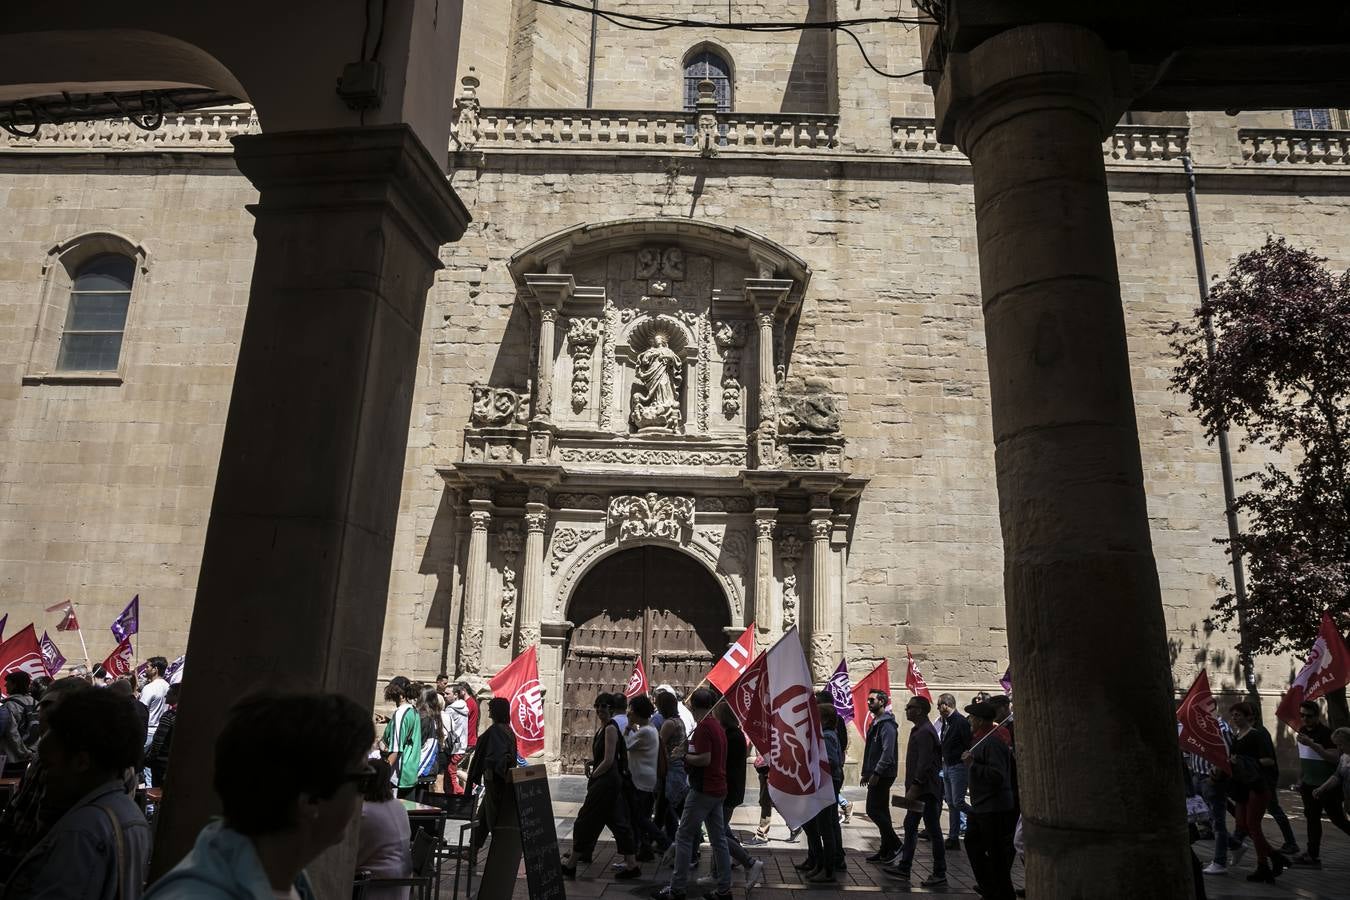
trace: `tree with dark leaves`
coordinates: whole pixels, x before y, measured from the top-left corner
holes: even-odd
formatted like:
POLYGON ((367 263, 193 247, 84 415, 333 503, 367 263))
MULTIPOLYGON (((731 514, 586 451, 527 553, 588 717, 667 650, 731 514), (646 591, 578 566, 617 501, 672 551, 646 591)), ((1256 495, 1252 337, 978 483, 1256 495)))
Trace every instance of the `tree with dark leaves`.
MULTIPOLYGON (((1179 362, 1171 378, 1174 389, 1187 395, 1211 441, 1226 429, 1241 435, 1239 450, 1262 445, 1281 458, 1240 479, 1252 486, 1235 499, 1246 524, 1235 541, 1215 539, 1246 560, 1249 583, 1246 608, 1241 610, 1232 590, 1217 598, 1210 622, 1225 628, 1242 621, 1239 650, 1250 653, 1306 653, 1315 639, 1321 614, 1328 610, 1342 630, 1350 623, 1350 393, 1350 272, 1338 276, 1325 267, 1326 260, 1271 236, 1262 248, 1239 256, 1225 277, 1217 280, 1190 323, 1174 325, 1171 334, 1179 362), (1206 346, 1205 321, 1212 323, 1215 339, 1212 355, 1206 346)), ((1329 698, 1333 720, 1347 721, 1345 688, 1329 698)))

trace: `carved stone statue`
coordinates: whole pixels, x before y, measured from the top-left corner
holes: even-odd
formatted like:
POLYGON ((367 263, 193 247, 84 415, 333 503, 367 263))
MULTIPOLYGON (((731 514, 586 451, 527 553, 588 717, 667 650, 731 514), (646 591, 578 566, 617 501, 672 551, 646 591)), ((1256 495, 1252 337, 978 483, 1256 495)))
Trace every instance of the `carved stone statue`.
POLYGON ((800 393, 780 393, 778 404, 778 430, 781 435, 806 434, 826 435, 838 433, 840 426, 840 417, 835 396, 820 386, 810 385, 807 391, 800 393))
POLYGON ((668 337, 659 331, 653 335, 652 345, 638 354, 631 402, 630 423, 637 431, 677 431, 682 423, 678 392, 681 384, 683 361, 668 345, 668 337))
POLYGON ((611 527, 618 527, 620 541, 652 537, 673 541, 680 541, 683 532, 693 526, 695 503, 693 497, 663 496, 650 492, 644 495, 620 495, 611 497, 607 511, 607 524, 611 527))
POLYGON ((522 395, 509 389, 475 384, 472 386, 471 425, 478 427, 499 427, 523 422, 527 411, 522 403, 522 395))

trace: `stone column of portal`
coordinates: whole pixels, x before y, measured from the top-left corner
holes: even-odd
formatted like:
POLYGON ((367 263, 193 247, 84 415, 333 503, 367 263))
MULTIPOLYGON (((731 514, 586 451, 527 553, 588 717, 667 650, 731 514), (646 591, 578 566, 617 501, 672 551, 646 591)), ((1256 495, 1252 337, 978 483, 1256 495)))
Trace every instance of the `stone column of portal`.
POLYGON ((793 284, 792 280, 767 278, 746 278, 744 284, 746 302, 756 311, 758 363, 758 386, 757 395, 758 425, 756 429, 754 468, 771 468, 774 464, 777 406, 777 386, 775 366, 775 326, 780 310, 786 307, 793 284))
POLYGON ((538 353, 536 365, 536 386, 533 418, 544 421, 551 421, 552 413, 553 379, 553 358, 557 312, 555 308, 544 306, 539 310, 539 330, 538 353))
POLYGON ((812 585, 809 610, 810 640, 810 658, 813 677, 818 682, 829 678, 838 663, 836 655, 842 643, 839 634, 841 620, 837 597, 832 589, 832 574, 830 541, 833 528, 833 511, 829 504, 828 496, 814 495, 809 517, 812 545, 812 585))
POLYGON ((1101 142, 1118 119, 1130 78, 1126 59, 1108 51, 1096 34, 1072 25, 1042 24, 1005 31, 966 53, 952 54, 937 92, 939 134, 958 143, 972 163, 1000 511, 1005 552, 1005 597, 1012 670, 1017 681, 1018 769, 1027 851, 1027 895, 1041 898, 1192 897, 1190 858, 1183 816, 1171 666, 1150 535, 1101 142), (1074 694, 1074 715, 1064 716, 1064 691, 1074 694))
POLYGON ((782 632, 782 610, 774 595, 774 559, 773 534, 778 511, 775 507, 761 505, 754 510, 754 517, 756 533, 755 556, 755 605, 754 616, 759 633, 761 649, 777 640, 782 632))
MULTIPOLYGON (((236 165, 260 192, 254 205, 256 252, 187 647, 201 677, 186 682, 151 871, 157 876, 186 854, 203 824, 220 810, 211 785, 215 741, 227 711, 238 697, 263 687, 342 692, 369 709, 376 682, 425 303, 443 243, 459 239, 469 218, 440 168, 444 145, 432 156, 405 125, 252 135, 234 138, 236 165)), ((330 891, 339 872, 349 886, 356 844, 350 840, 327 852, 314 866, 330 891)))
POLYGON ((548 513, 545 491, 541 488, 531 488, 526 506, 525 520, 527 533, 524 554, 524 575, 518 615, 518 639, 515 649, 517 655, 529 646, 538 646, 540 642, 540 625, 543 607, 544 539, 548 513))
POLYGON ((469 515, 471 528, 465 579, 465 598, 457 668, 460 673, 481 674, 483 661, 484 627, 487 614, 488 559, 488 534, 491 518, 492 502, 484 497, 469 501, 471 509, 469 515))

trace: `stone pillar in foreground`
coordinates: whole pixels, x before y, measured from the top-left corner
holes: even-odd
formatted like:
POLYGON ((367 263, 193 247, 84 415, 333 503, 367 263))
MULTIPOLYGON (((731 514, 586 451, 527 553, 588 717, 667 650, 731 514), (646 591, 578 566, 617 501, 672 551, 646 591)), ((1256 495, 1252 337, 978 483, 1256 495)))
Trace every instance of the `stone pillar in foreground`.
POLYGON ((1096 34, 1076 26, 1046 24, 1011 29, 949 59, 937 93, 939 134, 958 143, 972 161, 999 498, 1005 554, 1005 597, 1016 706, 1019 780, 1027 850, 1027 894, 1040 900, 1193 897, 1164 617, 1151 543, 1101 142, 1120 116, 1130 80, 1125 58, 1109 53, 1096 34))
MULTIPOLYGON (((254 212, 257 251, 187 649, 198 677, 187 679, 163 806, 157 821, 152 878, 175 864, 190 848, 199 830, 219 808, 211 786, 214 743, 226 712, 238 697, 261 688, 342 692, 369 706, 376 679, 424 308, 442 244, 460 238, 469 218, 437 162, 405 125, 252 135, 235 139, 237 165, 261 193, 254 212)), ((349 892, 355 847, 351 839, 327 852, 310 868, 326 897, 349 892)))

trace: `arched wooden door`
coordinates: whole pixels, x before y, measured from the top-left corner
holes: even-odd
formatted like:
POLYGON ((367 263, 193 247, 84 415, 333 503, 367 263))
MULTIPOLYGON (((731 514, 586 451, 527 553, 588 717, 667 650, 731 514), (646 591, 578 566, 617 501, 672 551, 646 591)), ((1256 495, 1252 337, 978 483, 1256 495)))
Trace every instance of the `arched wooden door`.
POLYGON ((622 692, 640 651, 652 686, 668 682, 685 694, 698 685, 727 647, 728 605, 720 585, 702 565, 679 551, 655 546, 643 546, 620 552, 601 561, 580 582, 569 607, 568 619, 577 624, 570 636, 564 668, 562 763, 564 772, 581 772, 590 756, 591 740, 598 725, 591 708, 598 692, 622 692))

